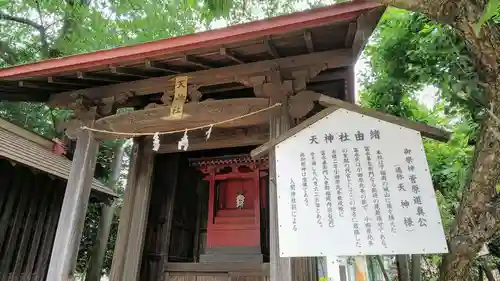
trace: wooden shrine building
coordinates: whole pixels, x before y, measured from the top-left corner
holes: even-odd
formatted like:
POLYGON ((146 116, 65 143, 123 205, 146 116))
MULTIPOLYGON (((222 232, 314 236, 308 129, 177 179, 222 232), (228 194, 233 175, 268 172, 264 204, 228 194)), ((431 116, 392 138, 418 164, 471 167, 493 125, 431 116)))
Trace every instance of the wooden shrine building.
POLYGON ((354 102, 354 65, 362 49, 386 8, 372 1, 357 0, 326 7, 200 33, 124 47, 27 64, 0 70, 0 99, 42 101, 52 106, 74 109, 75 119, 68 123, 66 129, 77 141, 72 170, 67 186, 54 244, 47 281, 71 280, 86 208, 99 140, 128 137, 135 137, 110 279, 114 281, 143 280, 184 280, 188 281, 223 280, 316 280, 315 258, 279 259, 273 152, 257 160, 250 159, 250 151, 323 109, 320 101, 324 96, 354 102), (172 131, 179 133, 161 135, 159 147, 153 141, 153 134, 172 131), (120 108, 133 108, 135 111, 120 111, 120 108), (203 130, 190 130, 200 126, 203 130))
MULTIPOLYGON (((13 281, 21 280, 26 281, 37 281, 44 280, 48 270, 50 257, 65 190, 71 167, 71 161, 54 151, 58 144, 50 140, 0 119, 0 172, 1 176, 0 193, 0 280, 13 281)), ((96 180, 93 179, 91 195, 96 201, 107 202, 117 195, 96 180)))

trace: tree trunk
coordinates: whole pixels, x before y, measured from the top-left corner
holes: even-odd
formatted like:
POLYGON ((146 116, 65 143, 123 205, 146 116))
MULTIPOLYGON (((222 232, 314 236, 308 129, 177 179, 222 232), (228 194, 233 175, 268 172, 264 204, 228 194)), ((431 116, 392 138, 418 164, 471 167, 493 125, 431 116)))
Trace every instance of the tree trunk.
POLYGON ((463 196, 454 225, 450 231, 449 240, 450 253, 444 257, 440 273, 440 281, 463 280, 464 274, 468 274, 472 261, 480 250, 483 244, 491 240, 496 232, 500 230, 500 210, 497 206, 498 202, 496 187, 500 178, 500 140, 498 116, 500 116, 500 73, 497 62, 500 49, 500 28, 491 24, 484 25, 478 37, 473 29, 473 25, 479 18, 482 9, 469 3, 468 7, 462 10, 467 14, 460 18, 456 25, 461 35, 465 40, 475 63, 481 81, 485 86, 486 97, 487 101, 485 105, 490 114, 485 114, 478 141, 475 147, 471 178, 464 191, 463 196))
POLYGON ((441 23, 450 24, 465 41, 475 65, 486 94, 486 105, 491 113, 485 115, 474 155, 471 176, 463 192, 462 200, 454 223, 448 237, 449 253, 444 256, 440 271, 440 281, 458 281, 467 280, 474 259, 484 243, 488 242, 496 232, 500 230, 500 208, 496 207, 499 201, 495 187, 500 181, 500 124, 497 119, 500 114, 500 72, 498 68, 498 63, 500 52, 500 26, 490 23, 483 25, 479 35, 474 32, 474 25, 479 21, 488 0, 381 0, 383 3, 412 11, 421 12, 441 23))

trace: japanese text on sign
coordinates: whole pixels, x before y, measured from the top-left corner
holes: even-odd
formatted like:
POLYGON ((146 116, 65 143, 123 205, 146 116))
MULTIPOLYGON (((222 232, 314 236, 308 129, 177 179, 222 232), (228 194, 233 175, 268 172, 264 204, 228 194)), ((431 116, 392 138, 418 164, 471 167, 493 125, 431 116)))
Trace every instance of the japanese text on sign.
POLYGON ((445 239, 420 134, 412 130, 343 109, 339 109, 282 142, 276 148, 276 156, 280 251, 282 256, 314 256, 335 255, 339 256, 364 255, 443 253, 447 251, 445 239))
POLYGON ((181 76, 175 78, 174 92, 174 96, 171 107, 170 108, 170 116, 179 118, 182 117, 183 109, 187 96, 187 92, 188 86, 187 87, 188 80, 187 76, 181 76))

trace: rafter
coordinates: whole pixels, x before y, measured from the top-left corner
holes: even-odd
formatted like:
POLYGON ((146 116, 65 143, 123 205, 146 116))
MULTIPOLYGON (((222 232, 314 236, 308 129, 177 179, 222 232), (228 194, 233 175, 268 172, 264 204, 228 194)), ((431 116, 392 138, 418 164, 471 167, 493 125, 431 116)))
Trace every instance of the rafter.
MULTIPOLYGON (((255 76, 260 76, 268 74, 270 70, 279 66, 282 71, 290 73, 294 71, 301 70, 307 71, 308 68, 313 67, 324 69, 330 69, 348 66, 355 62, 352 58, 352 51, 349 49, 340 49, 338 50, 328 51, 264 61, 198 71, 181 74, 189 77, 189 83, 203 86, 225 84, 236 82, 255 76)), ((123 93, 132 93, 136 96, 148 95, 173 90, 173 78, 177 75, 169 75, 171 76, 157 77, 105 86, 90 88, 76 91, 59 93, 51 96, 49 103, 54 106, 64 107, 71 103, 74 99, 72 94, 77 93, 90 99, 99 99, 123 93)))
POLYGON ((203 69, 209 69, 213 67, 207 63, 200 60, 200 59, 190 55, 184 55, 183 58, 184 61, 197 66, 203 69))
POLYGON ((220 48, 220 55, 224 56, 239 64, 244 64, 245 62, 236 56, 236 55, 226 48, 220 48))
POLYGON ((314 51, 314 45, 311 32, 309 31, 305 31, 303 35, 304 36, 304 40, 306 44, 307 49, 309 53, 313 53, 314 51))
POLYGON ((270 36, 269 36, 264 39, 264 44, 267 51, 273 58, 280 58, 280 55, 276 48, 272 42, 272 40, 270 36))
POLYGON ((172 73, 176 74, 181 73, 181 71, 173 69, 170 67, 162 63, 150 61, 151 60, 145 60, 144 65, 146 69, 148 69, 166 72, 168 73, 172 73))

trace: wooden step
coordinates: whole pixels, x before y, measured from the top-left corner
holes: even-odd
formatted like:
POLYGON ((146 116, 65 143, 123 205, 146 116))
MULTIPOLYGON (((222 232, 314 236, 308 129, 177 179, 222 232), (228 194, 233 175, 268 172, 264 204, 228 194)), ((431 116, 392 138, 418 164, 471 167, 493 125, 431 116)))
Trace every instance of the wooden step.
POLYGON ((255 222, 255 218, 253 217, 216 217, 215 220, 215 224, 254 224, 255 222))
POLYGON ((221 210, 217 211, 217 216, 220 217, 253 217, 254 215, 254 210, 252 209, 223 209, 225 210, 221 210))

